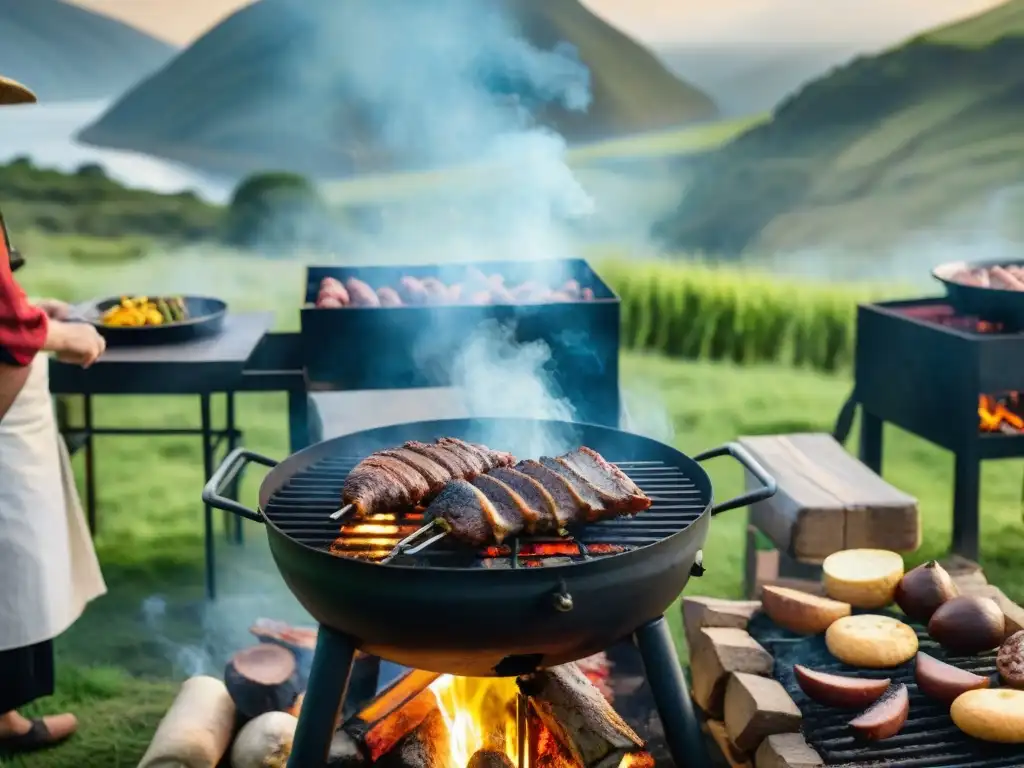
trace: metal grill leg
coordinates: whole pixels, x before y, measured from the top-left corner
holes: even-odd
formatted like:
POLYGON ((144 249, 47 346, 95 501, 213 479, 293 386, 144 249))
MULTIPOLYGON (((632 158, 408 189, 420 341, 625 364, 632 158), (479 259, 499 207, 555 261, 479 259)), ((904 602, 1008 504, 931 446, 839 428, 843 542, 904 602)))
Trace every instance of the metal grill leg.
POLYGON ((320 768, 326 765, 332 740, 337 727, 352 671, 355 649, 347 637, 325 627, 320 626, 316 648, 311 668, 308 685, 299 719, 287 768, 320 768))
MULTIPOLYGON (((214 532, 212 507, 204 504, 204 537, 206 590, 208 599, 213 600, 216 596, 216 577, 214 532)), ((201 425, 204 472, 204 483, 208 481, 214 472, 214 461, 212 440, 211 436, 212 428, 211 403, 209 395, 204 394, 200 396, 201 416, 201 425)))
POLYGON ((676 768, 710 768, 711 764, 706 745, 692 703, 668 624, 663 616, 636 630, 635 639, 645 668, 646 678, 652 692, 665 735, 667 744, 676 768))

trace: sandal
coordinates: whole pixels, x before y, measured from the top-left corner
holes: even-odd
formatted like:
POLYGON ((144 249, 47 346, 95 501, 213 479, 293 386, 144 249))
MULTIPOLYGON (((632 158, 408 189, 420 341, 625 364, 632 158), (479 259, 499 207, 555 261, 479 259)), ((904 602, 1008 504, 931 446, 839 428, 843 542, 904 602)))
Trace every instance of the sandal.
POLYGON ((30 721, 32 727, 25 733, 14 736, 0 737, 0 756, 5 756, 41 750, 52 747, 64 741, 72 735, 73 731, 62 737, 55 738, 42 718, 35 718, 30 721))

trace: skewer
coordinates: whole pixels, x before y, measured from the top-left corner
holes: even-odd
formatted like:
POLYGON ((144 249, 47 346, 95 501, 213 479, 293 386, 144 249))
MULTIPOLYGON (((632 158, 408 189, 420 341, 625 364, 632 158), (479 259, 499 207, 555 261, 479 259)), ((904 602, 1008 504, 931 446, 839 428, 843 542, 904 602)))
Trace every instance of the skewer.
POLYGON ((451 530, 450 524, 442 518, 435 518, 428 523, 418 529, 398 543, 389 554, 379 561, 380 564, 385 564, 401 554, 414 555, 444 538, 451 530), (416 541, 433 530, 438 528, 442 531, 421 543, 413 546, 416 541))
POLYGON ((353 509, 354 505, 352 504, 347 504, 329 515, 331 520, 337 520, 346 515, 349 511, 353 509))

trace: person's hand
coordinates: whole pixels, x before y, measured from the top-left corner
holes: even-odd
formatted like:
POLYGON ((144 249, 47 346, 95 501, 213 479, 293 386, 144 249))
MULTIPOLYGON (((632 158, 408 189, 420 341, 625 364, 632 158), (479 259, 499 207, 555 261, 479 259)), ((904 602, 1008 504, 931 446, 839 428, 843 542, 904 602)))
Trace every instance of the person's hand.
POLYGON ((86 323, 60 323, 54 320, 52 325, 59 324, 58 328, 51 330, 57 330, 57 343, 54 349, 59 360, 87 368, 93 364, 105 351, 106 343, 103 337, 93 325, 86 323))
POLYGON ((43 310, 50 319, 61 321, 67 320, 71 313, 71 305, 56 299, 42 299, 36 305, 43 310))

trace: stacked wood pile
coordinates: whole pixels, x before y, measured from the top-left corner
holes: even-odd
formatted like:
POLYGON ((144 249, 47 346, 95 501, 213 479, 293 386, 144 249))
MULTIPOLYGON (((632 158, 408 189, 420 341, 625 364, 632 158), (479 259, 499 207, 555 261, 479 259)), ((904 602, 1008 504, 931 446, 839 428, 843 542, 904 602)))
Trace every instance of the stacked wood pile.
MULTIPOLYGON (((801 713, 783 686, 772 677, 774 661, 771 654, 746 631, 750 620, 760 609, 760 601, 739 601, 702 597, 684 597, 682 605, 684 627, 689 648, 693 699, 706 718, 705 727, 731 768, 812 768, 825 765, 821 758, 800 733, 801 713)), ((1024 628, 1024 608, 1010 600, 998 587, 990 584, 977 564, 954 555, 942 563, 962 593, 990 597, 998 603, 1004 614, 1008 634, 1024 628)))

